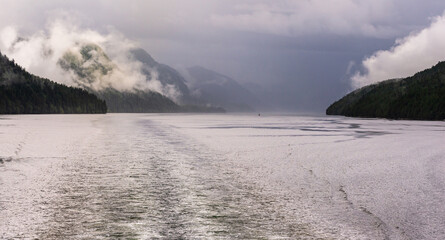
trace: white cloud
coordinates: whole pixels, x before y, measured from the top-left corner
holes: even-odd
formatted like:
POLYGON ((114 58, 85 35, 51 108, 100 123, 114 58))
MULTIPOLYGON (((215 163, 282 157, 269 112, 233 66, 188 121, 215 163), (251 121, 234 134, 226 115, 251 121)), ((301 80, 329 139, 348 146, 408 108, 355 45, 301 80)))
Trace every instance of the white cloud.
POLYGON ((8 26, 7 28, 6 26, 0 34, 0 47, 7 46, 11 46, 13 43, 17 38, 17 33, 15 28, 11 26, 8 26))
POLYGON ((397 32, 390 24, 396 12, 394 1, 384 0, 345 0, 341 1, 335 0, 281 0, 277 1, 264 1, 260 3, 237 5, 236 8, 239 12, 222 15, 213 15, 212 20, 214 25, 233 29, 290 36, 297 36, 303 34, 322 33, 348 35, 356 35, 378 37, 383 37, 394 36, 397 32))
POLYGON ((432 66, 445 59, 445 15, 436 17, 429 26, 421 31, 413 33, 402 39, 397 39, 395 46, 388 50, 379 51, 362 61, 362 65, 367 73, 357 73, 351 78, 353 87, 361 87, 373 83, 389 79, 407 77, 432 66))
POLYGON ((20 65, 30 72, 57 82, 72 86, 84 87, 98 91, 108 88, 113 88, 120 91, 149 90, 158 92, 174 99, 178 99, 178 92, 175 92, 175 88, 169 85, 164 86, 157 78, 156 69, 151 70, 152 74, 149 80, 142 70, 142 63, 133 59, 129 53, 131 49, 136 48, 138 44, 126 38, 120 33, 112 29, 106 35, 90 29, 83 29, 74 24, 70 15, 63 18, 51 19, 46 30, 37 32, 25 37, 20 38, 17 29, 9 26, 0 31, 0 48, 4 54, 13 59, 20 65), (104 57, 93 50, 89 53, 94 57, 80 65, 84 68, 97 64, 113 69, 104 74, 99 67, 95 70, 94 66, 88 69, 92 77, 88 78, 83 78, 76 74, 61 67, 60 62, 68 52, 78 60, 82 59, 80 52, 82 47, 91 44, 97 45, 104 51, 109 58, 104 57))

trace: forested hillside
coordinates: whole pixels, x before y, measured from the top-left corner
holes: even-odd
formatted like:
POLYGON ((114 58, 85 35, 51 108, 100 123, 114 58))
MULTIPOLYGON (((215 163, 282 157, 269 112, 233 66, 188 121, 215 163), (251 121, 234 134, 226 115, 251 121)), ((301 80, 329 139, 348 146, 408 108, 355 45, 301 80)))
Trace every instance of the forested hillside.
POLYGON ((84 90, 77 88, 70 87, 45 79, 36 76, 29 73, 13 61, 9 60, 7 57, 0 53, 0 114, 42 114, 65 113, 107 113, 107 107, 105 101, 98 99, 95 95, 91 94, 84 90))
POLYGON ((436 66, 418 73, 411 77, 400 79, 389 80, 364 87, 350 93, 330 106, 325 112, 329 115, 341 115, 355 117, 366 117, 377 118, 400 119, 429 120, 441 120, 445 119, 445 62, 439 62, 436 66))
POLYGON ((146 92, 138 90, 136 90, 133 92, 120 92, 116 90, 112 89, 109 89, 94 93, 106 102, 109 110, 109 112, 120 113, 138 113, 179 112, 181 107, 168 98, 164 96, 159 93, 151 91, 146 92))

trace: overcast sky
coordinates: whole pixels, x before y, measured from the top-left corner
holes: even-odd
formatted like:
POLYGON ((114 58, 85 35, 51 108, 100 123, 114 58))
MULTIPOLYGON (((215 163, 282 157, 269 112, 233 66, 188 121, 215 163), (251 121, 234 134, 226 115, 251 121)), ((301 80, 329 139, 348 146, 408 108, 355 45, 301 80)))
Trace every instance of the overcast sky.
MULTIPOLYGON (((322 111, 332 102, 354 88, 389 78, 406 77, 445 59, 445 0, 272 0, 148 0, 96 1, 68 0, 62 1, 0 0, 1 11, 0 20, 0 31, 12 27, 18 29, 20 35, 26 36, 47 30, 52 21, 59 18, 67 18, 82 28, 89 29, 102 33, 117 32, 136 42, 160 62, 179 68, 199 65, 229 76, 242 83, 252 82, 260 84, 266 89, 268 99, 289 110, 322 111)), ((5 41, 7 33, 0 40, 5 41)))

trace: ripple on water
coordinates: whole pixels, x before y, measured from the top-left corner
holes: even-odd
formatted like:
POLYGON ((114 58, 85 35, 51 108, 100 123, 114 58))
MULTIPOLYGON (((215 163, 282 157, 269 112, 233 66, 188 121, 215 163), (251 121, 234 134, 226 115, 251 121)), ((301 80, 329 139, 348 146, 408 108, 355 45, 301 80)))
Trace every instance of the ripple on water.
MULTIPOLYGON (((303 219, 301 213, 310 216, 315 204, 307 208, 303 203, 317 199, 332 198, 330 185, 317 178, 311 170, 306 171, 299 186, 307 188, 300 197, 305 199, 295 204, 299 199, 255 183, 256 179, 246 179, 233 159, 210 150, 164 125, 160 125, 147 119, 122 115, 113 115, 94 121, 99 130, 81 143, 73 143, 65 152, 67 158, 49 159, 28 158, 22 163, 3 164, 14 181, 1 182, 0 212, 15 219, 6 225, 0 225, 0 236, 5 238, 74 239, 280 239, 308 239, 338 236, 337 229, 324 228, 319 231, 314 230, 317 226, 303 219), (17 166, 17 172, 12 172, 13 166, 17 166)), ((298 138, 313 133, 322 136, 335 136, 339 134, 348 134, 354 137, 379 135, 379 133, 359 131, 360 125, 350 125, 346 133, 339 130, 307 125, 289 127, 304 132, 290 137, 298 138)), ((285 130, 288 128, 268 126, 266 130, 285 130)), ((329 202, 322 211, 339 211, 330 208, 329 202)), ((47 145, 58 139, 45 139, 47 145)), ((348 204, 339 204, 337 208, 347 208, 348 204)))
MULTIPOLYGON (((81 148, 70 149, 67 158, 54 161, 51 165, 52 178, 41 175, 32 179, 41 184, 32 185, 23 193, 23 197, 28 197, 41 214, 38 221, 26 218, 26 214, 19 218, 24 226, 34 226, 27 232, 2 234, 8 237, 51 239, 148 239, 207 239, 211 238, 230 239, 313 238, 309 227, 299 222, 297 218, 286 217, 275 200, 251 184, 246 182, 236 173, 221 166, 225 156, 218 155, 163 127, 158 126, 149 120, 139 121, 120 119, 124 122, 107 126, 105 121, 102 126, 103 130, 81 148)), ((14 211, 21 210, 19 205, 14 211)))

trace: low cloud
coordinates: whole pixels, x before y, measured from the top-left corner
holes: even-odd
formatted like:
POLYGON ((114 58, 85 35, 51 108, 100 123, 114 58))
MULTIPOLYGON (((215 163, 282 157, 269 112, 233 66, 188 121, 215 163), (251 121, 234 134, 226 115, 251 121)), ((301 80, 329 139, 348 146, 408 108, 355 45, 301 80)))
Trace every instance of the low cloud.
POLYGON ((445 59, 445 13, 444 15, 434 18, 430 26, 418 32, 411 33, 410 35, 402 39, 398 39, 395 44, 391 49, 376 52, 371 56, 363 60, 362 64, 365 72, 357 72, 351 79, 353 87, 357 88, 388 79, 408 77, 420 71, 430 67, 445 59))
POLYGON ((173 87, 168 85, 164 86, 158 79, 156 69, 151 69, 151 76, 149 80, 142 70, 143 64, 131 57, 130 50, 136 48, 138 44, 126 38, 116 30, 110 28, 106 35, 90 29, 82 29, 67 18, 53 20, 47 25, 46 29, 27 36, 21 36, 16 27, 9 26, 0 31, 0 48, 2 52, 32 73, 66 85, 86 88, 98 91, 110 88, 120 91, 149 90, 158 92, 175 100, 178 96, 178 91, 173 87), (81 51, 85 51, 85 47, 89 47, 88 52, 89 59, 84 59, 81 51), (76 69, 72 68, 74 61, 76 69), (69 60, 73 62, 65 62, 69 60))

